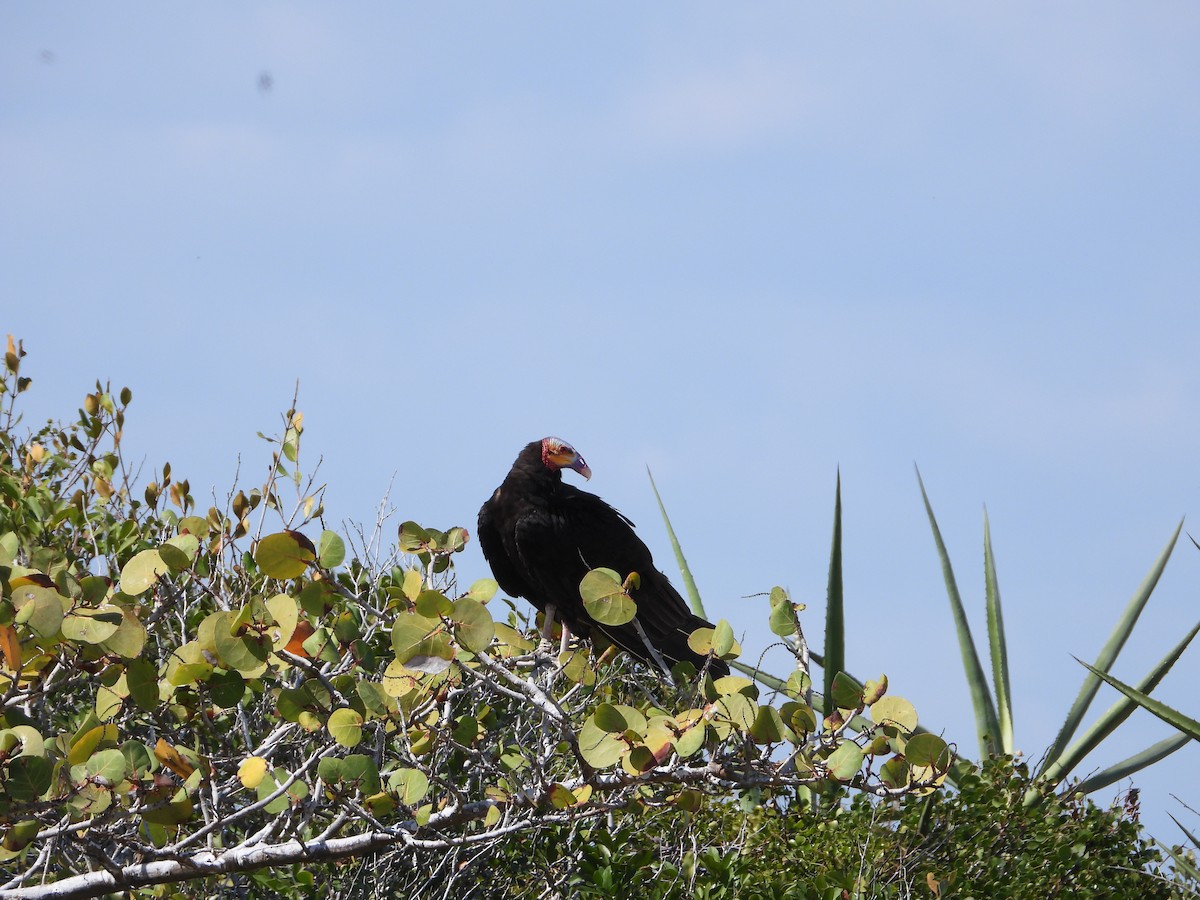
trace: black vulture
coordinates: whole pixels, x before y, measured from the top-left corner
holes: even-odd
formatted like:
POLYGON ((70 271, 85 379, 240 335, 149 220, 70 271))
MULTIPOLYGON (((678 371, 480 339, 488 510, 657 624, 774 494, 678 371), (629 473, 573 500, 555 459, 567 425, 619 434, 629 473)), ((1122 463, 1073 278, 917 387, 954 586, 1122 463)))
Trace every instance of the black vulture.
POLYGON ((548 639, 555 617, 564 627, 564 645, 569 631, 583 638, 598 633, 638 659, 655 664, 651 645, 669 666, 685 659, 700 668, 707 663, 714 678, 729 674, 726 663, 697 654, 688 647, 688 636, 696 629, 713 625, 693 613, 665 575, 656 568, 649 550, 636 534, 630 520, 596 496, 563 481, 562 469, 571 469, 589 479, 592 473, 581 455, 563 440, 549 437, 529 443, 518 456, 506 478, 480 510, 478 520, 479 543, 500 587, 511 596, 524 597, 547 617, 543 637, 548 639), (638 608, 634 621, 616 627, 599 623, 587 613, 578 588, 587 571, 603 567, 614 570, 623 578, 636 571, 640 580, 630 593, 638 608))

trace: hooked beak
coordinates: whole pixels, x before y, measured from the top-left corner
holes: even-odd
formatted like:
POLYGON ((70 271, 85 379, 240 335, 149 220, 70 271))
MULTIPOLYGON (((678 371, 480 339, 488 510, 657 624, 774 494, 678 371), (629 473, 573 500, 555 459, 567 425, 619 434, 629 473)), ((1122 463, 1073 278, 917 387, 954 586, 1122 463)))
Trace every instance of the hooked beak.
POLYGON ((576 453, 573 461, 569 464, 569 468, 573 469, 589 481, 592 474, 590 467, 586 463, 582 456, 576 453))

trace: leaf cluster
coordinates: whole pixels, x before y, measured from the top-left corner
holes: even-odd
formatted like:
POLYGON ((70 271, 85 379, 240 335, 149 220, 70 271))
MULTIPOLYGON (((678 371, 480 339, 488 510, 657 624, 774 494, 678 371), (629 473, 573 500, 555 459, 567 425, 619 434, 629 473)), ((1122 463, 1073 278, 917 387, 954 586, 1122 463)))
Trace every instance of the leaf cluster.
MULTIPOLYGON (((143 488, 125 462, 120 438, 132 392, 96 385, 73 422, 19 435, 11 402, 0 439, 0 853, 12 896, 90 895, 221 873, 247 884, 267 867, 387 854, 403 883, 422 876, 428 855, 482 852, 547 828, 582 834, 616 815, 694 815, 737 789, 761 802, 835 800, 853 790, 891 798, 932 791, 944 778, 953 756, 941 738, 914 735, 917 714, 881 680, 865 688, 842 684, 831 716, 818 716, 804 666, 769 697, 740 675, 718 679, 682 663, 672 680, 629 660, 580 646, 553 660, 534 652, 528 623, 487 578, 460 586, 453 560, 470 538, 464 528, 435 529, 404 521, 390 546, 326 523, 322 488, 303 469, 303 415, 286 411, 263 483, 231 487, 223 505, 197 511, 187 480, 174 478, 169 463, 143 488)), ((621 616, 633 574, 598 573, 584 580, 581 597, 621 616)), ((692 636, 697 653, 733 658, 741 651, 727 622, 692 636)), ((2 395, 15 399, 11 378, 21 360, 13 348, 2 395)))

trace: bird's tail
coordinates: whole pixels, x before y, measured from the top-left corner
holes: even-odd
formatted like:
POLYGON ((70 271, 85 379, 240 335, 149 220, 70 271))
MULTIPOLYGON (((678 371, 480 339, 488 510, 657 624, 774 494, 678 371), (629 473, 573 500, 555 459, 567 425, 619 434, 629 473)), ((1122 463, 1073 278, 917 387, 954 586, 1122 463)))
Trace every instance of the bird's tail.
POLYGON ((612 643, 646 663, 657 668, 657 660, 653 657, 656 651, 668 668, 681 661, 691 662, 698 671, 703 671, 705 666, 714 679, 731 674, 727 663, 715 657, 696 653, 689 644, 689 638, 696 629, 714 627, 711 623, 700 617, 689 613, 687 618, 665 627, 647 622, 645 628, 637 620, 618 627, 606 626, 597 626, 612 643))

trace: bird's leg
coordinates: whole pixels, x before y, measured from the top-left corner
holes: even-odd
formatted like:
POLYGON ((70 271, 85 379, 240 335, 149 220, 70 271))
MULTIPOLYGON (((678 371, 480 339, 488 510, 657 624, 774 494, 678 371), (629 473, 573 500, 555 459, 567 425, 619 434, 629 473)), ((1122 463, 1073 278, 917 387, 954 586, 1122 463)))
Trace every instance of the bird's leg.
POLYGON ((637 618, 636 617, 631 621, 651 656, 667 678, 671 678, 671 670, 666 664, 662 656, 656 647, 651 643, 637 618))
MULTIPOLYGON (((544 619, 540 642, 535 652, 538 655, 549 656, 553 653, 554 645, 552 638, 552 634, 555 618, 555 608, 553 604, 547 603, 544 612, 544 619)), ((564 635, 568 632, 564 624, 563 631, 564 635)))
POLYGON ((559 651, 559 655, 560 657, 567 652, 569 642, 572 636, 569 626, 563 621, 561 629, 561 637, 559 651))

